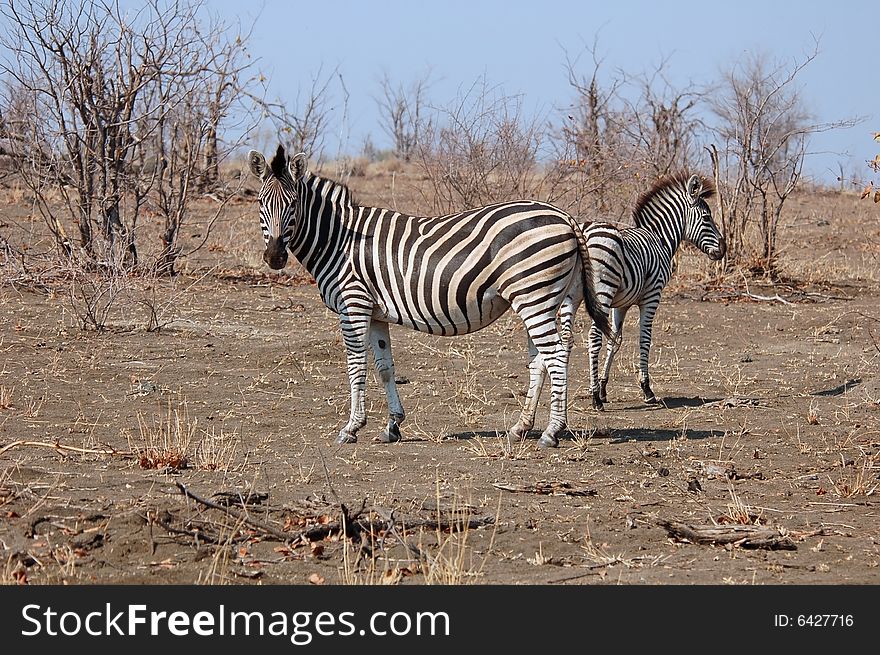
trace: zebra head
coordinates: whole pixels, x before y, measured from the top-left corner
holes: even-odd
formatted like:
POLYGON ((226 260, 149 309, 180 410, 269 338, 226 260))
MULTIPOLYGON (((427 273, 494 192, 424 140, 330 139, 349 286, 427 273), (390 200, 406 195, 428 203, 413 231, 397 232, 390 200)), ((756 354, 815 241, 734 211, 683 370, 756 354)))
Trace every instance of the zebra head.
POLYGON ((714 222, 711 211, 706 200, 714 195, 715 191, 711 184, 704 184, 703 180, 696 175, 691 175, 685 183, 685 204, 684 239, 691 242, 708 256, 710 260, 717 261, 724 257, 726 250, 726 242, 714 222))
POLYGON ((280 144, 270 164, 267 163, 262 153, 251 149, 248 154, 249 170, 263 183, 259 194, 260 212, 260 222, 266 248, 262 258, 270 268, 277 270, 284 268, 287 262, 287 248, 298 219, 299 203, 299 182, 305 173, 307 160, 305 153, 299 153, 289 159, 285 154, 284 147, 280 144))

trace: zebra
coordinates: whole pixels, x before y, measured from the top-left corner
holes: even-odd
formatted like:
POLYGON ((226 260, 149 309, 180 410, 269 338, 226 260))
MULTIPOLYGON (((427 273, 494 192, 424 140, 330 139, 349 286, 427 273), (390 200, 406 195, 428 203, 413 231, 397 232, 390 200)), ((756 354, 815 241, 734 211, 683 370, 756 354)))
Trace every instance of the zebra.
MULTIPOLYGON (((273 270, 283 269, 291 252, 315 280, 322 302, 338 315, 346 352, 351 404, 349 418, 336 439, 337 444, 354 443, 367 421, 364 406, 367 371, 367 349, 372 351, 376 371, 384 386, 389 418, 379 440, 386 442, 400 441, 405 412, 396 386, 389 327, 393 323, 431 334, 450 336, 467 334, 485 328, 512 308, 525 324, 528 342, 530 379, 551 379, 550 419, 538 442, 539 447, 556 447, 567 422, 568 336, 561 333, 556 314, 566 298, 585 303, 597 330, 610 335, 607 316, 599 311, 583 234, 574 217, 549 204, 531 200, 503 202, 444 216, 422 217, 358 204, 345 184, 309 172, 304 152, 288 157, 280 144, 270 164, 257 150, 248 151, 248 169, 262 182, 258 197, 261 228, 265 244, 263 260, 273 270)), ((536 397, 527 397, 524 409, 508 434, 523 439, 533 426, 536 397)))
MULTIPOLYGON (((598 370, 603 338, 602 325, 592 325, 589 333, 590 385, 593 408, 602 411, 607 400, 607 384, 613 359, 622 342, 622 328, 627 311, 635 305, 639 308, 640 336, 639 379, 644 401, 650 405, 658 402, 650 384, 648 364, 653 322, 663 289, 671 277, 674 256, 682 240, 693 244, 715 262, 724 257, 726 250, 725 239, 716 226, 707 202, 716 192, 713 182, 698 176, 678 173, 661 178, 639 197, 633 212, 635 226, 620 228, 605 222, 582 223, 594 279, 593 283, 600 305, 600 313, 611 316, 612 337, 608 339, 606 357, 600 378, 598 370)), ((568 297, 561 308, 559 318, 562 329, 570 338, 572 318, 578 306, 576 299, 568 297)))

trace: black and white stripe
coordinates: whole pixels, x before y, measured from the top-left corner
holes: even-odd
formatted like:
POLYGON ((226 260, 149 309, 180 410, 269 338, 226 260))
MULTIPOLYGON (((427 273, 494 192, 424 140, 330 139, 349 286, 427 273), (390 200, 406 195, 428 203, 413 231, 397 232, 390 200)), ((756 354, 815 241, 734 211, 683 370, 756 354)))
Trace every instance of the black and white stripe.
MULTIPOLYGON (((716 192, 712 183, 697 176, 677 175, 661 179, 639 198, 634 211, 634 227, 620 228, 607 223, 596 222, 583 224, 601 314, 610 314, 613 337, 608 340, 606 357, 600 378, 598 370, 603 334, 598 326, 592 326, 589 336, 590 380, 593 406, 600 411, 607 400, 606 389, 611 365, 622 339, 622 328, 627 311, 635 305, 639 308, 640 327, 639 342, 639 379, 645 402, 654 404, 657 400, 650 386, 648 364, 653 322, 664 288, 671 276, 673 258, 681 242, 688 242, 696 246, 712 260, 719 260, 725 255, 725 241, 714 223, 707 200, 716 192)), ((578 303, 567 301, 561 310, 560 320, 565 330, 570 324, 578 303)))
MULTIPOLYGON (((260 217, 266 248, 263 259, 276 270, 285 266, 289 250, 314 277, 323 302, 338 315, 346 349, 351 393, 351 416, 336 440, 340 443, 356 442, 358 430, 367 423, 364 408, 368 347, 371 351, 388 400, 389 422, 381 437, 386 441, 398 441, 405 413, 396 388, 388 324, 393 323, 432 334, 447 336, 468 334, 490 325, 511 307, 526 323, 532 376, 551 376, 550 420, 538 444, 555 447, 567 421, 568 350, 555 316, 567 296, 579 304, 584 298, 595 325, 608 333, 607 315, 598 312, 586 247, 580 228, 568 214, 548 204, 528 200, 500 203, 440 217, 418 217, 355 203, 347 186, 307 172, 303 153, 288 159, 280 145, 270 165, 259 152, 249 151, 249 169, 261 180, 260 217)), ((533 427, 537 396, 529 398, 518 422, 509 431, 520 437, 533 427)))

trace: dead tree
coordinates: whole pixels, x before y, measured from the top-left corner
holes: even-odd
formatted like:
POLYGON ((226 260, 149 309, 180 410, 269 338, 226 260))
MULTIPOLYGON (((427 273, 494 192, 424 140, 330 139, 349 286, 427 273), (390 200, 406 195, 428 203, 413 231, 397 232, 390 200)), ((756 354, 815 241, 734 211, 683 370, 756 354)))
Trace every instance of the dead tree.
POLYGON ((818 56, 818 43, 815 48, 801 60, 789 65, 769 62, 766 55, 758 54, 739 62, 725 72, 719 93, 714 94, 710 106, 718 121, 715 131, 720 143, 718 158, 725 205, 723 215, 725 223, 723 231, 728 242, 728 261, 734 263, 750 258, 753 270, 772 276, 776 274, 777 238, 782 221, 784 205, 800 181, 811 135, 828 130, 852 126, 857 121, 850 119, 827 123, 816 122, 806 108, 795 83, 800 72, 818 56), (748 253, 749 239, 756 237, 758 241, 748 253))
POLYGON ((215 183, 219 159, 217 135, 220 123, 239 108, 235 88, 248 83, 250 63, 244 59, 244 41, 221 23, 202 21, 199 0, 148 1, 137 12, 127 12, 117 3, 42 0, 26 3, 8 0, 0 10, 8 25, 0 39, 8 54, 0 64, 5 84, 0 107, 12 130, 20 135, 11 154, 18 173, 33 193, 61 252, 95 268, 132 268, 138 264, 137 223, 146 204, 166 220, 159 269, 172 273, 178 230, 186 215, 195 180, 215 183), (77 243, 68 237, 56 205, 57 198, 79 234, 77 243))
POLYGON ((426 93, 430 85, 428 73, 407 85, 394 86, 386 73, 380 81, 381 97, 375 99, 380 112, 380 125, 392 140, 394 156, 409 163, 415 153, 420 141, 423 117, 426 107, 426 93))

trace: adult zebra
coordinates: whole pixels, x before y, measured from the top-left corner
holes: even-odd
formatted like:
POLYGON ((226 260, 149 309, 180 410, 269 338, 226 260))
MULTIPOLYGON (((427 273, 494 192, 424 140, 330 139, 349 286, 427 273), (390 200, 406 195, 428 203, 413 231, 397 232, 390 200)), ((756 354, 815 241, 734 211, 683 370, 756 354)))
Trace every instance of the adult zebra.
MULTIPOLYGON (((660 179, 639 197, 633 212, 635 226, 622 228, 600 222, 583 224, 594 280, 594 285, 602 315, 611 314, 612 337, 608 339, 606 356, 601 378, 598 374, 599 356, 603 342, 601 326, 593 325, 589 333, 590 383, 593 407, 601 411, 607 399, 607 384, 613 359, 621 344, 624 319, 629 308, 638 305, 640 317, 640 336, 639 379, 645 402, 651 404, 658 402, 650 386, 648 362, 652 336, 652 327, 663 289, 671 277, 673 257, 682 241, 692 243, 712 260, 720 260, 726 252, 725 240, 715 225, 707 202, 715 193, 714 184, 696 175, 677 174, 660 179)), ((579 302, 574 298, 568 298, 560 311, 560 321, 567 334, 579 302)))
MULTIPOLYGON (((346 185, 307 172, 304 153, 288 158, 280 144, 270 164, 257 150, 248 152, 249 169, 263 182, 259 194, 261 225, 266 246, 263 259, 273 270, 285 267, 289 250, 313 276, 324 304, 339 315, 351 392, 350 418, 337 437, 337 443, 353 443, 366 421, 364 406, 368 346, 372 351, 377 371, 385 388, 389 417, 382 441, 398 441, 405 414, 396 386, 388 324, 395 323, 428 333, 449 336, 471 333, 487 326, 512 308, 525 323, 528 338, 530 377, 549 375, 551 380, 550 419, 538 442, 541 447, 555 447, 566 425, 569 337, 560 335, 557 313, 566 297, 579 304, 584 298, 596 328, 610 334, 606 315, 598 312, 583 235, 573 217, 548 204, 528 200, 500 203, 441 217, 417 217, 357 204, 346 185)), ((509 433, 523 437, 534 425, 533 397, 509 433)))

